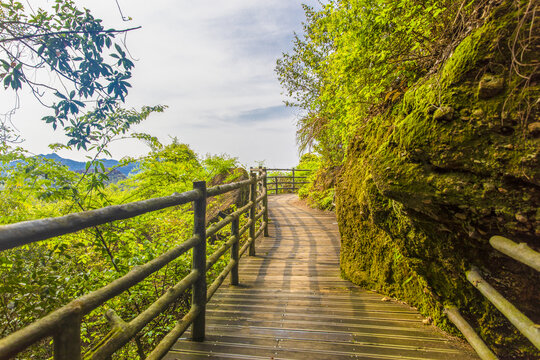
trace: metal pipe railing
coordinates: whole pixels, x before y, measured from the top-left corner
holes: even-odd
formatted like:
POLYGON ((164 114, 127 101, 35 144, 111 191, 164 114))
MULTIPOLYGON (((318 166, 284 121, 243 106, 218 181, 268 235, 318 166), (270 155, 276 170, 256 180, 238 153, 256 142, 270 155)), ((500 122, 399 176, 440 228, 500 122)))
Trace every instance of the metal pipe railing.
POLYGON ((147 359, 160 359, 188 327, 193 324, 192 334, 194 340, 201 341, 205 336, 205 308, 207 302, 230 272, 232 284, 238 284, 238 261, 248 247, 254 253, 255 239, 268 231, 266 217, 256 229, 258 222, 267 212, 266 170, 261 168, 258 176, 252 172, 250 179, 206 189, 206 182, 194 182, 194 190, 179 194, 114 206, 53 218, 23 222, 0 227, 0 250, 4 250, 118 220, 126 219, 157 210, 193 202, 194 226, 194 236, 188 240, 143 265, 134 268, 122 277, 99 289, 83 296, 56 310, 42 318, 0 340, 0 360, 8 359, 46 337, 53 336, 54 360, 81 360, 80 326, 83 317, 107 301, 127 290, 191 249, 193 262, 191 272, 127 324, 115 314, 109 312, 108 317, 113 326, 112 331, 95 347, 85 355, 84 359, 107 359, 131 339, 191 286, 193 299, 191 309, 149 355, 147 359), (206 198, 247 187, 250 188, 250 202, 215 224, 206 229, 206 198), (232 224, 231 237, 209 258, 206 254, 206 240, 209 236, 214 235, 228 224, 232 224), (206 272, 231 248, 231 260, 207 291, 206 272), (242 228, 239 227, 240 216, 248 211, 250 216, 242 228), (249 238, 239 250, 240 238, 249 230, 249 238), (261 203, 264 208, 257 214, 257 208, 261 203), (257 185, 261 193, 258 197, 257 185))

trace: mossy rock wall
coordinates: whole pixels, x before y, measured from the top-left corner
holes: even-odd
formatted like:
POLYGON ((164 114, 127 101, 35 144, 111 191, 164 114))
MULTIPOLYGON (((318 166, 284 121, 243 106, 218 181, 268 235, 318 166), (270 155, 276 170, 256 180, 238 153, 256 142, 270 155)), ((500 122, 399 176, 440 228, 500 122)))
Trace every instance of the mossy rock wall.
MULTIPOLYGON (((492 235, 502 235, 540 250, 540 133, 537 101, 540 91, 537 79, 524 83, 511 66, 511 53, 507 45, 516 27, 518 13, 510 1, 495 10, 487 21, 459 44, 441 71, 423 80, 407 92, 402 100, 384 114, 373 119, 358 133, 352 143, 336 189, 336 208, 342 240, 341 263, 343 276, 360 285, 406 301, 447 331, 458 334, 442 312, 445 305, 454 304, 502 358, 536 358, 540 353, 466 280, 465 273, 473 265, 480 268, 489 282, 535 322, 540 323, 540 275, 533 270, 495 251, 488 242, 492 235)), ((531 58, 540 58, 538 48, 526 54, 531 58)))

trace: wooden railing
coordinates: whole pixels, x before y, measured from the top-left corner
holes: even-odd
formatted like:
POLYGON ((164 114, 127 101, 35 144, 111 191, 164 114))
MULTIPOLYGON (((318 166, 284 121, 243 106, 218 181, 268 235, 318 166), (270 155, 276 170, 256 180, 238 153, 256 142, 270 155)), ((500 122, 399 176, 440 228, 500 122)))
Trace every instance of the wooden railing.
MULTIPOLYGON (((484 279, 479 269, 474 266, 471 270, 466 272, 467 280, 481 292, 523 335, 529 339, 534 346, 540 349, 540 326, 536 324, 522 313, 511 303, 507 300, 484 279)), ((501 236, 494 236, 490 238, 490 244, 496 249, 522 263, 527 265, 540 272, 540 253, 533 250, 524 243, 518 244, 508 239, 501 236)), ((444 309, 448 317, 456 326, 483 360, 493 360, 497 359, 496 355, 491 351, 474 330, 461 315, 455 306, 448 306, 444 309)))
POLYGON ((276 173, 278 174, 272 175, 268 175, 267 179, 268 183, 269 192, 274 192, 274 194, 290 192, 294 192, 298 191, 301 186, 308 183, 307 181, 308 175, 311 170, 301 169, 294 169, 296 168, 288 169, 274 169, 268 168, 267 171, 276 173))
POLYGON ((193 190, 179 194, 120 205, 53 218, 11 224, 0 227, 0 251, 74 232, 82 229, 132 217, 170 207, 193 202, 194 230, 191 238, 141 266, 134 268, 126 274, 103 287, 72 301, 42 318, 0 340, 0 360, 9 359, 46 337, 53 337, 53 352, 55 360, 81 360, 81 325, 82 317, 143 280, 193 248, 191 272, 138 315, 129 322, 125 322, 109 309, 107 316, 114 329, 93 349, 84 355, 84 359, 108 359, 118 350, 130 341, 141 330, 191 287, 192 291, 192 303, 189 311, 149 354, 146 359, 161 359, 191 324, 193 341, 203 341, 205 336, 205 306, 230 272, 232 285, 237 285, 239 281, 238 266, 240 258, 249 248, 249 255, 255 255, 255 240, 263 234, 267 235, 268 216, 267 211, 266 170, 261 169, 257 172, 250 172, 250 179, 206 189, 206 182, 193 182, 193 190), (250 191, 249 202, 206 229, 206 216, 207 198, 246 188, 250 191), (231 224, 231 237, 210 256, 206 256, 206 239, 231 224), (230 261, 208 288, 206 281, 206 273, 230 249, 230 261), (249 221, 240 229, 240 215, 249 212, 249 221), (240 249, 240 237, 248 231, 250 236, 240 249))

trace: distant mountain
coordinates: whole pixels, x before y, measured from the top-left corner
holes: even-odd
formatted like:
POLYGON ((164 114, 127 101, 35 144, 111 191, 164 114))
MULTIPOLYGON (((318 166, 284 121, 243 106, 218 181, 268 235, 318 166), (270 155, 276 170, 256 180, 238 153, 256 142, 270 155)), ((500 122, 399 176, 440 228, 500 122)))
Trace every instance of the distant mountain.
MULTIPOLYGON (((54 154, 41 154, 36 156, 56 161, 57 162, 68 167, 71 171, 80 172, 84 172, 86 164, 86 162, 82 161, 77 161, 69 159, 64 158, 58 155, 53 153, 54 154)), ((127 177, 133 170, 135 173, 140 163, 136 162, 114 169, 122 174, 127 177)), ((119 161, 112 159, 99 159, 104 163, 105 168, 109 169, 119 164, 119 161)))

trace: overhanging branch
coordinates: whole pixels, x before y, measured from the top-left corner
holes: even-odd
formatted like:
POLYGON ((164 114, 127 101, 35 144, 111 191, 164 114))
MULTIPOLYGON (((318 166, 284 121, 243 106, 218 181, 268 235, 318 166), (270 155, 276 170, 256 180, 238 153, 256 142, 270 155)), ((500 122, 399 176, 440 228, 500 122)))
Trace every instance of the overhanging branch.
POLYGON ((0 39, 0 43, 10 42, 36 38, 48 36, 59 35, 82 34, 112 34, 125 33, 134 30, 140 29, 141 26, 120 30, 113 30, 115 29, 92 32, 94 31, 66 31, 48 32, 37 34, 29 34, 21 36, 4 39, 0 39))

